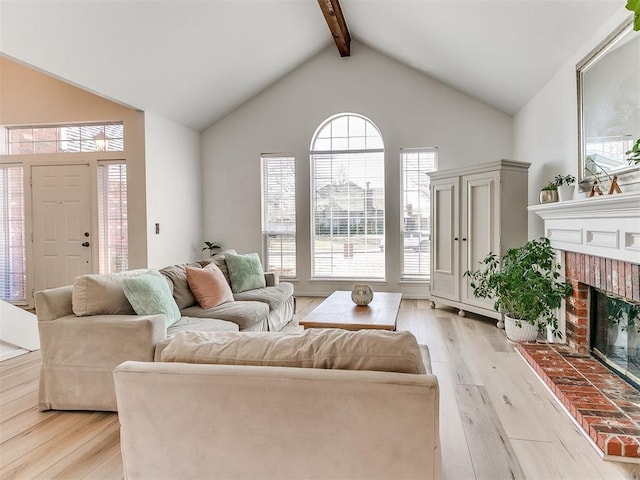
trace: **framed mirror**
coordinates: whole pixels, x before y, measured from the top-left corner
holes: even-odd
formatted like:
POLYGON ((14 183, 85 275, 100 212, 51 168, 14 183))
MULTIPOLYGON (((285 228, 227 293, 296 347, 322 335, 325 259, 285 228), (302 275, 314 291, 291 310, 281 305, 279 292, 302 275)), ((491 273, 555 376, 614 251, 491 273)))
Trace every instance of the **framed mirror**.
POLYGON ((579 180, 584 190, 595 179, 602 183, 610 182, 615 174, 621 185, 640 182, 640 165, 630 164, 626 152, 632 149, 634 144, 640 137, 640 32, 633 31, 631 19, 620 27, 577 65, 579 137, 579 180))

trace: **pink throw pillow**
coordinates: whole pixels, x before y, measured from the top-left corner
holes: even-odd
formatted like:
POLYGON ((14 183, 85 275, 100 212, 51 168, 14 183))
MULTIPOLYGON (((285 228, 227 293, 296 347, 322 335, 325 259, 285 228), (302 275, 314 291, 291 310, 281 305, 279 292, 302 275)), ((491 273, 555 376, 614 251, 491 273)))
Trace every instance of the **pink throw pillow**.
POLYGON ((214 263, 210 263, 206 267, 202 268, 186 267, 187 280, 190 288, 200 306, 204 309, 209 309, 226 302, 234 301, 232 291, 222 272, 214 263))

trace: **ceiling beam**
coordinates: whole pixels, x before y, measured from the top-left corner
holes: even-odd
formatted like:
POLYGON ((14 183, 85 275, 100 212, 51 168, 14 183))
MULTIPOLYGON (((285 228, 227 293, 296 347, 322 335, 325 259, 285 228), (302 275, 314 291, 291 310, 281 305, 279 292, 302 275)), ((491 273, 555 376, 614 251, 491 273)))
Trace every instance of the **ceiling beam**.
POLYGON ((341 57, 350 56, 350 44, 351 38, 338 0, 318 0, 318 2, 341 57))

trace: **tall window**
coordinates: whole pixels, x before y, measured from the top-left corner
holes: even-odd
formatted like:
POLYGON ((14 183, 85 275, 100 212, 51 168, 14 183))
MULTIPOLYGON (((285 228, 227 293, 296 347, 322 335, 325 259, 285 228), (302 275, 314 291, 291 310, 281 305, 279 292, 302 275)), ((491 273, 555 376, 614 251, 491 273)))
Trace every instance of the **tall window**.
POLYGON ((26 285, 24 219, 23 166, 8 165, 0 166, 0 298, 14 303, 21 303, 26 302, 26 285))
POLYGON ((110 273, 128 270, 128 241, 127 200, 127 173, 126 164, 122 162, 112 162, 104 161, 98 163, 98 208, 99 262, 100 273, 110 273))
POLYGON ((436 170, 437 151, 434 147, 427 149, 401 149, 401 184, 402 200, 401 204, 402 256, 402 265, 401 278, 408 280, 428 280, 430 269, 430 181, 428 173, 436 170))
POLYGON ((385 275, 384 234, 385 197, 384 192, 384 146, 380 131, 369 119, 356 114, 339 114, 328 119, 317 129, 311 144, 311 184, 312 234, 311 238, 312 276, 316 278, 352 278, 383 279, 385 275))
POLYGON ((296 277, 296 214, 295 191, 295 158, 290 156, 263 154, 261 158, 263 255, 265 266, 268 271, 277 271, 284 277, 296 277))

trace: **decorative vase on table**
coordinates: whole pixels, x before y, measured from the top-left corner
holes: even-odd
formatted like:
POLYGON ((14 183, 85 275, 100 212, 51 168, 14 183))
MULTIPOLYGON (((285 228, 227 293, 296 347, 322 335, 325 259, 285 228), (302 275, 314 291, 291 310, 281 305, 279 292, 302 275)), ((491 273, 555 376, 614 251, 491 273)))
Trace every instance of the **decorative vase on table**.
POLYGON ((369 304, 373 299, 373 291, 370 285, 364 284, 356 284, 353 288, 351 294, 352 301, 359 306, 365 306, 369 304))

